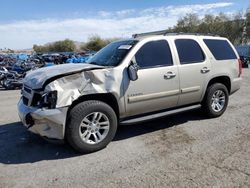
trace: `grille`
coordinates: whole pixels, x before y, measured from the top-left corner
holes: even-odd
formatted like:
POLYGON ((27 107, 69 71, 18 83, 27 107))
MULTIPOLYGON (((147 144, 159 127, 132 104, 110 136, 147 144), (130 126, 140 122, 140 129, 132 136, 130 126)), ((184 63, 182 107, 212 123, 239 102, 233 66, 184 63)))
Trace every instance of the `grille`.
POLYGON ((30 94, 31 94, 32 90, 24 86, 23 90, 24 88, 24 92, 25 91, 30 94))

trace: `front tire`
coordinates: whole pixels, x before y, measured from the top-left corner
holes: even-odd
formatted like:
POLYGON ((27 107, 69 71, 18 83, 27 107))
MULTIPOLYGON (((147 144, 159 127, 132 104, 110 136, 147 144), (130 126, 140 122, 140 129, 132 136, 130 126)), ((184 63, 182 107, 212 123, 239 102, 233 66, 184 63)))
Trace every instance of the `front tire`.
POLYGON ((117 129, 117 117, 114 111, 110 106, 103 102, 94 100, 89 100, 91 101, 86 101, 78 104, 70 111, 66 129, 66 138, 71 146, 75 149, 81 153, 89 153, 97 151, 102 149, 106 147, 111 141, 114 137, 117 129))
POLYGON ((205 114, 209 117, 213 118, 221 116, 225 111, 227 107, 229 99, 229 93, 225 85, 224 85, 220 83, 216 83, 211 85, 210 85, 207 90, 205 97, 203 101, 203 107, 205 114))

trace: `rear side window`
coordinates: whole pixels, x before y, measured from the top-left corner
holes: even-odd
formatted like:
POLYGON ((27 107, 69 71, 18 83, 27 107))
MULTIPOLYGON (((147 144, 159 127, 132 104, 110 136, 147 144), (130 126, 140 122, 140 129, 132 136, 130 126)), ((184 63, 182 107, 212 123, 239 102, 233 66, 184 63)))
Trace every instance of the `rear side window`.
POLYGON ((205 60, 205 56, 200 46, 195 40, 189 39, 177 39, 176 38, 175 43, 178 53, 181 65, 182 64, 187 64, 203 62, 205 60))
POLYGON ((147 43, 142 46, 136 54, 135 57, 136 61, 140 68, 154 67, 161 66, 168 66, 173 65, 172 57, 169 45, 167 41, 165 40, 161 40, 157 41, 152 41, 147 43))
POLYGON ((204 40, 204 41, 207 46, 217 61, 218 60, 224 60, 237 59, 237 57, 235 53, 232 48, 228 42, 229 41, 223 40, 205 39, 204 40))

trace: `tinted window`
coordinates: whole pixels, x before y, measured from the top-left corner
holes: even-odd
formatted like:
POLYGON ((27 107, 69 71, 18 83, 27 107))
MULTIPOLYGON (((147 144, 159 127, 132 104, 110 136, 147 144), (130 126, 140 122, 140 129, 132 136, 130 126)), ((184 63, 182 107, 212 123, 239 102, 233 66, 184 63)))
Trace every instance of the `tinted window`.
POLYGON ((229 43, 225 40, 220 40, 208 39, 204 39, 204 41, 207 46, 217 61, 218 60, 222 60, 237 59, 237 58, 232 48, 229 43))
POLYGON ((137 64, 142 68, 148 67, 159 66, 166 66, 173 65, 171 52, 168 44, 167 41, 163 40, 158 40, 160 41, 155 41, 149 42, 143 45, 140 49, 136 54, 135 56, 137 64))
POLYGON ((186 64, 202 62, 206 59, 205 58, 203 51, 202 52, 201 48, 197 42, 191 39, 178 39, 176 40, 175 41, 176 47, 179 55, 180 63, 182 64, 186 64))

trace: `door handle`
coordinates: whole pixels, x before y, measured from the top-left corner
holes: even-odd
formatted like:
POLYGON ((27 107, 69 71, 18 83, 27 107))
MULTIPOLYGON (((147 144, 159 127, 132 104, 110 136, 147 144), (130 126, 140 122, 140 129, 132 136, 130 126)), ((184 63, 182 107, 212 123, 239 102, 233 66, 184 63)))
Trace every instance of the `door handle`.
POLYGON ((164 75, 164 79, 170 79, 175 77, 176 75, 176 74, 172 72, 168 72, 164 75))
POLYGON ((207 73, 211 70, 207 67, 204 67, 201 69, 201 73, 207 73))

